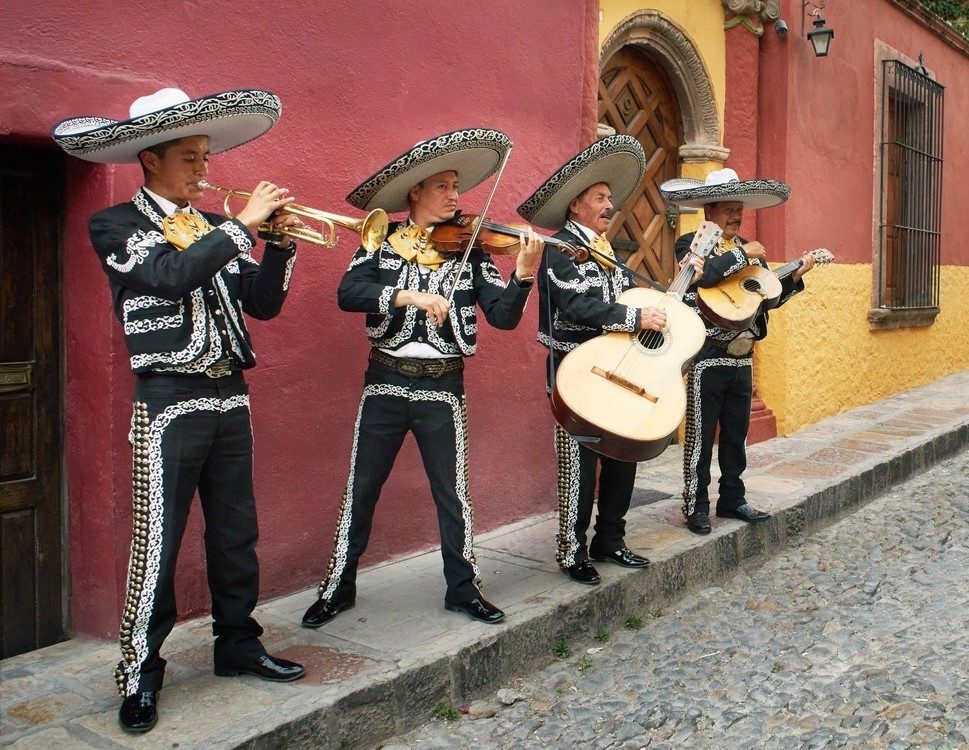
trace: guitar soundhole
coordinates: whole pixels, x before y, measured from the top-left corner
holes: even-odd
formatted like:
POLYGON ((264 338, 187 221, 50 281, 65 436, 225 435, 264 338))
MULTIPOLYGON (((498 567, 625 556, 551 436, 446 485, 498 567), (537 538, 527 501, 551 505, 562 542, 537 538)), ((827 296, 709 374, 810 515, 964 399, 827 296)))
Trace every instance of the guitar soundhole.
POLYGON ((743 280, 741 285, 744 290, 748 292, 755 293, 759 292, 760 286, 759 281, 753 278, 749 278, 743 280))
POLYGON ((651 330, 649 331, 643 331, 638 334, 638 340, 643 347, 649 350, 656 350, 662 348, 665 342, 665 337, 663 333, 651 330))

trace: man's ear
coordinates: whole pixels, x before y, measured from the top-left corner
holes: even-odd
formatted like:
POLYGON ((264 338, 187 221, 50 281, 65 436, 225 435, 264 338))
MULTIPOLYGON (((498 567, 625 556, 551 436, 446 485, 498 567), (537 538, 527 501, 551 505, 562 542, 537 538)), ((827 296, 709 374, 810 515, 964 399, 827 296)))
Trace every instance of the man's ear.
POLYGON ((146 174, 150 174, 154 175, 158 172, 160 161, 159 157, 153 152, 147 149, 142 151, 138 154, 139 159, 146 174))

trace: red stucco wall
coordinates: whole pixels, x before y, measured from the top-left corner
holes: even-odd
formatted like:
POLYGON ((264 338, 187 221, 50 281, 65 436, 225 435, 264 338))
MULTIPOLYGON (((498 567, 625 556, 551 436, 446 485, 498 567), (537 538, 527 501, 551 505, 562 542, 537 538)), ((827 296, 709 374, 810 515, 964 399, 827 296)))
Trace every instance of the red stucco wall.
POLYGON ((836 243, 840 263, 872 263, 872 223, 877 220, 878 197, 873 176, 877 133, 880 127, 881 93, 875 90, 876 61, 875 46, 877 39, 914 61, 923 50, 925 65, 935 79, 945 87, 942 234, 942 265, 969 265, 969 245, 960 239, 961 217, 969 203, 969 183, 959 177, 969 159, 969 99, 966 79, 967 57, 888 0, 828 3, 823 13, 827 26, 836 30, 828 58, 817 58, 804 35, 813 26, 803 14, 800 0, 787 1, 781 10, 790 28, 789 36, 781 40, 769 24, 761 42, 760 77, 759 150, 763 176, 779 176, 798 188, 783 208, 764 213, 764 226, 783 216, 787 227, 776 239, 786 240, 786 258, 796 257, 803 249, 836 243))
MULTIPOLYGON (((554 0, 439 3, 422 0, 392 4, 369 0, 277 5, 241 0, 231 6, 204 0, 177 17, 173 4, 138 2, 124 4, 87 0, 64 4, 11 0, 0 7, 0 137, 48 148, 47 130, 58 119, 87 113, 124 118, 131 100, 163 86, 178 85, 192 95, 246 86, 274 89, 284 102, 284 116, 274 131, 256 143, 212 160, 211 180, 245 188, 266 177, 290 188, 299 202, 339 213, 358 214, 342 200, 353 186, 417 140, 455 128, 482 125, 506 131, 516 145, 491 215, 513 219, 515 207, 558 163, 591 139, 596 93, 587 80, 595 55, 596 3, 554 0)), ((285 310, 275 321, 251 325, 260 365, 250 375, 261 535, 262 595, 268 597, 310 586, 324 573, 343 487, 367 350, 361 317, 338 311, 334 290, 356 245, 346 231, 335 251, 302 248, 285 310)), ((66 352, 66 454, 70 551, 69 574, 75 631, 103 636, 114 634, 122 602, 130 517, 128 429, 131 380, 119 326, 111 314, 106 281, 87 240, 86 217, 105 206, 128 199, 139 183, 138 167, 103 167, 72 161, 68 169, 64 277, 66 352)), ((498 333, 482 322, 478 353, 468 370, 472 484, 478 532, 553 507, 554 457, 533 299, 518 330, 498 333)), ((408 440, 382 498, 365 564, 437 544, 437 524, 417 451, 408 440)), ((177 582, 181 616, 197 615, 208 608, 197 511, 186 534, 177 582)), ((486 196, 486 186, 467 195, 462 206, 472 213, 486 196)), ((514 260, 503 257, 498 264, 509 274, 514 260)))

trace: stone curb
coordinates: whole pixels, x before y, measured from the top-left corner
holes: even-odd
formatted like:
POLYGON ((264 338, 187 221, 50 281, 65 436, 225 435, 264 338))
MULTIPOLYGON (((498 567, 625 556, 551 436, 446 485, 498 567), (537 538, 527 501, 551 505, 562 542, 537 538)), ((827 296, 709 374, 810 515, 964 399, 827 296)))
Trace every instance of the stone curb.
POLYGON ((554 659, 554 645, 561 636, 573 641, 589 641, 598 629, 613 630, 624 626, 630 612, 653 616, 692 590, 716 584, 740 568, 756 567, 772 554, 803 543, 804 539, 846 516, 908 478, 969 446, 969 422, 928 435, 916 445, 909 444, 890 457, 876 457, 867 467, 847 477, 840 477, 773 514, 770 520, 710 535, 704 542, 654 562, 648 570, 632 572, 607 581, 551 609, 495 628, 496 632, 441 658, 404 667, 398 672, 339 698, 333 704, 316 708, 235 746, 241 748, 324 748, 369 747, 417 727, 433 718, 434 708, 441 700, 458 706, 495 691, 517 676, 548 666, 554 659))

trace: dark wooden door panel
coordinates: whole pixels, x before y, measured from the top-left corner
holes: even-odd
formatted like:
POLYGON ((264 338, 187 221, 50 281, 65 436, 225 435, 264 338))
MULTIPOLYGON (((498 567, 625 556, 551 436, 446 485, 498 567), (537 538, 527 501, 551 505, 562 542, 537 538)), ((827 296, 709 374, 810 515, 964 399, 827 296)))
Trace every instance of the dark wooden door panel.
POLYGON ((61 641, 65 634, 63 602, 65 588, 62 567, 61 413, 60 302, 59 268, 63 218, 63 164, 60 154, 2 144, 0 148, 0 659, 61 641))
POLYGON ((624 48, 607 61, 600 76, 599 93, 599 122, 614 128, 617 133, 632 135, 642 144, 647 157, 647 167, 644 177, 620 212, 616 214, 607 233, 621 255, 628 253, 627 262, 633 268, 665 284, 671 277, 675 269, 673 228, 666 223, 666 205, 658 190, 660 183, 677 176, 680 135, 680 118, 676 98, 660 69, 634 49, 624 48))

